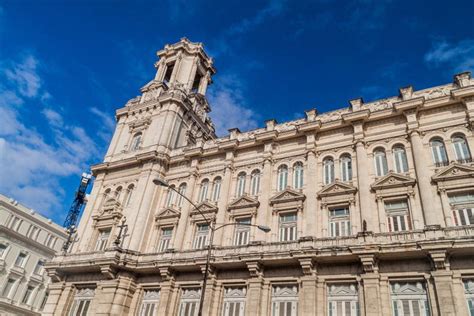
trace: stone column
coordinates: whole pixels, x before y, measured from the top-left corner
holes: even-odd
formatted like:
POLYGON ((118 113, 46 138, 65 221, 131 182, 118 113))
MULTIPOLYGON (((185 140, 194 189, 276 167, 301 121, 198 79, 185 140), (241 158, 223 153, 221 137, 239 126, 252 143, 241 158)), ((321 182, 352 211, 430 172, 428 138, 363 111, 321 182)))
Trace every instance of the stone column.
POLYGON ((380 276, 378 272, 378 267, 375 256, 372 254, 365 255, 359 255, 365 273, 361 275, 362 280, 364 287, 364 297, 365 315, 370 316, 378 316, 381 314, 380 293, 380 276))
POLYGON ((412 191, 408 193, 410 212, 411 210, 411 215, 413 219, 414 230, 415 229, 422 229, 423 227, 423 215, 421 209, 417 206, 415 198, 415 192, 412 191))
MULTIPOLYGON (((269 201, 272 190, 272 167, 271 154, 266 152, 263 168, 261 183, 261 194, 259 198, 260 204, 259 208, 257 211, 257 220, 255 224, 260 225, 265 225, 271 222, 272 214, 269 204, 269 201)), ((260 230, 257 230, 256 235, 256 240, 260 241, 264 241, 270 239, 266 236, 271 234, 266 234, 260 230)), ((266 150, 268 150, 267 146, 271 146, 271 144, 265 144, 266 150)), ((273 231, 271 235, 273 235, 273 231)))
POLYGON ((301 282, 301 292, 299 295, 299 299, 300 305, 298 309, 301 311, 301 315, 316 315, 316 279, 317 281, 316 270, 312 258, 300 258, 299 261, 304 275, 300 278, 301 282))
POLYGON ((356 213, 356 209, 355 200, 352 198, 348 200, 349 204, 349 212, 351 228, 351 232, 350 230, 351 235, 355 234, 359 231, 360 225, 360 216, 357 216, 356 213))
POLYGON ((381 233, 386 232, 388 231, 386 225, 386 217, 384 204, 383 199, 380 195, 376 197, 378 213, 379 223, 379 228, 381 233))
POLYGON ((390 296, 390 286, 389 281, 387 276, 381 276, 380 279, 380 293, 381 311, 381 315, 385 315, 389 316, 392 312, 391 307, 392 306, 390 296))
POLYGON ((304 230, 306 236, 316 236, 318 230, 320 230, 316 217, 317 212, 319 211, 317 207, 317 175, 316 171, 317 167, 317 162, 316 155, 314 151, 309 151, 307 154, 307 161, 304 179, 306 198, 304 214, 305 222, 306 226, 304 230))
POLYGON ((247 267, 250 273, 250 278, 248 281, 248 289, 246 301, 246 315, 266 315, 262 313, 262 307, 263 283, 263 267, 257 262, 247 262, 247 267))
POLYGON ((430 272, 434 282, 436 294, 440 315, 445 316, 450 316, 461 315, 457 307, 455 294, 453 280, 453 273, 450 269, 450 264, 447 255, 446 250, 433 250, 429 252, 433 265, 434 271, 430 272))
MULTIPOLYGON (((230 195, 233 167, 232 169, 233 152, 228 152, 226 159, 226 164, 224 168, 224 173, 221 185, 221 190, 218 205, 217 223, 222 224, 226 222, 227 214, 227 206, 230 201, 230 195)), ((215 232, 214 245, 223 245, 224 243, 223 237, 224 233, 226 227, 215 232)), ((234 228, 229 226, 228 228, 234 228)))
MULTIPOLYGON (((209 273, 207 282, 205 295, 203 305, 203 312, 202 310, 203 315, 209 315, 213 314, 214 309, 218 307, 217 306, 215 296, 217 284, 216 276, 216 272, 215 270, 211 268, 209 273)), ((205 265, 204 265, 200 267, 203 274, 204 274, 205 270, 205 265)))
MULTIPOLYGON (((183 199, 183 203, 181 209, 181 213, 177 227, 176 231, 176 235, 175 246, 176 250, 184 250, 184 237, 186 231, 189 230, 188 224, 189 218, 189 214, 193 206, 187 201, 183 199)), ((189 198, 192 199, 194 191, 194 188, 197 176, 195 170, 190 171, 190 177, 187 183, 187 187, 185 195, 189 198)))
POLYGON ((369 176, 368 172, 369 168, 367 154, 364 142, 361 140, 357 140, 356 143, 357 167, 358 190, 359 194, 359 204, 360 210, 361 224, 365 220, 367 224, 367 230, 372 232, 376 228, 375 225, 373 213, 371 210, 370 189, 369 176))
POLYGON ((319 278, 317 278, 316 283, 316 313, 313 315, 326 315, 327 313, 326 309, 327 305, 326 300, 326 285, 323 279, 319 278))
POLYGON ((117 286, 113 300, 112 306, 110 311, 110 315, 115 315, 119 316, 128 314, 129 312, 133 296, 136 290, 136 285, 134 279, 131 275, 124 274, 123 276, 119 276, 117 286))
POLYGON ((153 183, 152 180, 160 175, 158 171, 154 169, 153 164, 149 163, 144 166, 137 185, 136 195, 143 192, 139 203, 135 206, 134 212, 129 212, 128 219, 129 223, 130 233, 127 246, 127 240, 124 241, 124 247, 133 250, 140 251, 144 244, 143 241, 147 233, 149 233, 147 228, 152 212, 151 207, 154 195, 157 191, 162 192, 163 190, 153 183))
POLYGON ((64 282, 59 282, 57 283, 53 283, 48 285, 49 291, 49 295, 46 303, 42 312, 42 315, 52 316, 55 315, 61 315, 66 312, 66 308, 68 300, 67 295, 61 301, 61 297, 64 292, 68 294, 71 292, 71 285, 67 286, 64 282))
POLYGON ((163 281, 160 284, 160 297, 158 305, 158 311, 157 315, 170 315, 172 310, 173 303, 171 299, 172 294, 175 290, 175 280, 168 267, 160 267, 160 273, 163 281))
POLYGON ((103 280, 97 288, 95 294, 94 298, 96 305, 95 315, 111 315, 111 310, 112 308, 116 290, 118 285, 118 280, 103 280))
POLYGON ((418 131, 414 130, 410 134, 410 140, 413 153, 414 157, 415 169, 417 177, 417 181, 420 193, 422 208, 426 225, 439 225, 440 221, 438 219, 437 213, 437 209, 434 204, 434 197, 432 193, 432 189, 430 181, 429 169, 427 167, 426 163, 428 160, 425 156, 422 142, 418 131))
POLYGON ((457 270, 456 272, 453 272, 453 295, 455 299, 455 307, 459 314, 460 315, 467 315, 469 314, 468 307, 466 303, 466 299, 464 286, 460 271, 459 273, 457 270))
POLYGON ((441 203, 443 211, 444 219, 446 226, 454 226, 451 206, 449 202, 449 198, 448 197, 445 189, 439 189, 438 191, 441 199, 441 203))

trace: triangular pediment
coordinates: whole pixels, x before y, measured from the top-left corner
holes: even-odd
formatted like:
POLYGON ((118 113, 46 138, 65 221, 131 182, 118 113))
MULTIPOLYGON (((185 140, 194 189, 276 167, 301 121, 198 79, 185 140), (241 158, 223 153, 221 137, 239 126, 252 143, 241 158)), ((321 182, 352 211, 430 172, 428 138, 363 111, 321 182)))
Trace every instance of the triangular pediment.
POLYGON ((371 185, 372 189, 377 190, 398 187, 405 187, 409 186, 413 187, 416 182, 416 180, 408 176, 403 175, 392 172, 389 172, 388 174, 380 178, 371 185))
POLYGON ((336 180, 336 181, 332 183, 327 185, 320 191, 319 191, 318 195, 322 197, 327 196, 339 195, 350 194, 354 194, 357 190, 357 188, 348 183, 343 182, 336 180))
POLYGON ((247 195, 244 195, 236 199, 228 206, 228 210, 246 208, 256 208, 260 205, 259 201, 252 197, 247 195))
POLYGON ((271 205, 279 203, 284 203, 296 201, 304 201, 306 197, 304 194, 298 191, 294 190, 290 188, 288 188, 283 191, 278 193, 270 199, 270 203, 271 205))
POLYGON ((175 218, 180 216, 180 211, 177 210, 171 207, 167 207, 155 216, 156 219, 175 218))
POLYGON ((469 177, 474 177, 474 167, 466 165, 455 163, 443 168, 436 173, 432 178, 433 182, 444 181, 453 179, 457 179, 469 177))
POLYGON ((196 209, 195 207, 191 212, 191 215, 193 215, 200 212, 203 213, 217 213, 218 209, 217 205, 214 204, 208 201, 204 201, 196 205, 196 209))

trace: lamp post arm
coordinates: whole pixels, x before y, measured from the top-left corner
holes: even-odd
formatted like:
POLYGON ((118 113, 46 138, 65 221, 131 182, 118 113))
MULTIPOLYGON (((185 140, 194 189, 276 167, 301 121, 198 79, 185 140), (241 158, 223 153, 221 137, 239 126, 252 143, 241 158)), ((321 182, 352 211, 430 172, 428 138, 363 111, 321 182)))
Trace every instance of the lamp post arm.
POLYGON ((197 205, 188 198, 173 187, 171 186, 166 186, 170 189, 175 192, 182 197, 192 205, 199 213, 204 219, 208 225, 211 225, 211 221, 203 214, 197 205))
POLYGON ((214 231, 216 231, 226 226, 244 226, 257 227, 258 229, 259 225, 251 224, 241 223, 237 223, 233 222, 235 223, 229 223, 223 224, 215 228, 214 227, 214 231))

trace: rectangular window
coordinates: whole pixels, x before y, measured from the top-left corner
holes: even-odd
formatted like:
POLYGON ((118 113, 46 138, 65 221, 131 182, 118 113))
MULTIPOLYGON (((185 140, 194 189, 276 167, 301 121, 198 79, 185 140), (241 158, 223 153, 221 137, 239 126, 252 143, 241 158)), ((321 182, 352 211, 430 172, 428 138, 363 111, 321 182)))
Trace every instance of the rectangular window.
POLYGON ((335 208, 329 210, 329 233, 330 237, 348 236, 351 234, 349 209, 346 206, 341 208, 335 208))
POLYGON ((180 305, 179 316, 195 316, 198 314, 199 302, 201 293, 201 289, 199 288, 186 288, 188 289, 183 289, 181 299, 180 305))
POLYGON ((47 247, 54 248, 54 247, 56 243, 56 236, 55 238, 52 234, 48 234, 46 241, 46 245, 47 247))
POLYGON ((279 241, 285 242, 286 241, 293 241, 297 239, 297 215, 296 213, 292 213, 290 214, 284 214, 280 215, 279 222, 279 241))
POLYGON ((91 288, 84 288, 82 289, 78 289, 74 298, 74 301, 72 307, 70 311, 69 316, 89 316, 90 306, 95 294, 95 290, 91 288))
POLYGON ((234 245, 238 246, 239 245, 247 245, 249 242, 250 234, 250 230, 251 226, 248 226, 252 223, 250 218, 244 218, 240 219, 236 219, 237 226, 236 224, 235 229, 234 245))
POLYGON ((297 316, 298 300, 298 288, 296 284, 292 285, 274 285, 272 288, 272 316, 297 316))
POLYGON ((469 192, 467 193, 458 194, 449 196, 449 202, 453 211, 453 221, 455 226, 459 226, 472 225, 474 224, 474 193, 469 192))
POLYGON ((32 286, 28 286, 22 300, 22 303, 25 304, 29 305, 29 303, 31 299, 33 292, 35 288, 32 286))
POLYGON ((393 315, 400 316, 429 316, 430 312, 425 284, 422 282, 393 282, 390 284, 391 290, 391 295, 393 315))
POLYGON ((174 62, 171 63, 165 66, 167 67, 166 70, 165 74, 163 82, 164 81, 167 85, 170 82, 174 67, 174 62))
POLYGON ((399 200, 397 201, 387 201, 384 203, 385 207, 385 211, 387 216, 387 223, 389 232, 395 232, 406 231, 411 229, 411 220, 410 218, 408 204, 406 200, 399 200))
POLYGON ((247 289, 244 287, 226 287, 224 290, 224 303, 222 316, 245 316, 245 305, 246 293, 247 289))
POLYGON ((28 233, 28 237, 34 240, 36 240, 38 236, 39 231, 38 227, 34 226, 31 226, 29 231, 28 233))
POLYGON ((208 245, 209 225, 207 224, 198 224, 196 228, 196 232, 194 242, 194 249, 201 249, 208 245))
POLYGON ((22 252, 20 252, 16 259, 15 264, 16 267, 20 267, 23 268, 26 262, 27 256, 27 254, 22 252))
POLYGON ((469 313, 469 316, 474 316, 474 279, 469 279, 471 280, 465 280, 463 281, 464 285, 466 299, 469 313))
POLYGON ((41 303, 40 310, 40 311, 44 310, 44 308, 47 302, 49 296, 49 292, 46 292, 41 303))
POLYGON ((44 270, 43 271, 44 265, 44 261, 40 260, 37 263, 36 267, 35 265, 34 273, 38 275, 42 275, 44 270))
POLYGON ((0 244, 0 258, 3 258, 6 253, 7 246, 3 244, 0 244))
POLYGON ((146 289, 148 290, 144 290, 144 293, 140 309, 140 312, 139 316, 153 316, 157 315, 158 310, 158 306, 160 294, 159 289, 146 289))
POLYGON ((172 238, 173 228, 171 227, 161 228, 161 234, 159 246, 158 250, 159 252, 163 252, 167 250, 170 246, 170 243, 172 238))
POLYGON ((13 289, 15 285, 16 281, 15 279, 10 279, 12 278, 8 279, 6 283, 2 292, 2 296, 10 299, 13 294, 13 289))
POLYGON ((19 231, 20 228, 23 221, 19 218, 15 216, 13 216, 10 221, 9 226, 9 228, 15 231, 19 231))
POLYGON ((352 283, 347 283, 345 284, 332 284, 328 285, 327 291, 328 295, 328 316, 359 316, 359 305, 358 292, 357 285, 352 283))
POLYGON ((99 234, 96 245, 96 249, 94 250, 102 251, 106 249, 108 241, 111 231, 111 229, 105 229, 103 230, 99 230, 99 234))

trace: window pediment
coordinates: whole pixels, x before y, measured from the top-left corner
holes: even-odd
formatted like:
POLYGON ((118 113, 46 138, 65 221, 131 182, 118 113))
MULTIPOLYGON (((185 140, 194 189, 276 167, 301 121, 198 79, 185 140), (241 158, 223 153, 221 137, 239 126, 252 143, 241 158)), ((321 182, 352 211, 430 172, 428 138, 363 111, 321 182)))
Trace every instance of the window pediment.
POLYGON ((306 198, 306 196, 302 193, 298 191, 288 188, 283 191, 278 193, 270 199, 270 205, 280 204, 285 203, 296 202, 300 202, 302 203, 306 198))
POLYGON ((466 178, 474 178, 474 167, 469 166, 456 163, 453 163, 448 166, 438 171, 431 179, 435 182, 455 180, 466 178))
POLYGON ((371 185, 371 188, 375 191, 386 189, 405 187, 412 187, 416 184, 416 180, 410 177, 392 172, 389 172, 388 174, 382 177, 376 181, 371 185))
POLYGON ((357 192, 357 188, 350 184, 346 183, 336 180, 336 181, 332 183, 325 186, 322 190, 317 193, 321 197, 326 197, 338 195, 352 195, 356 193, 357 192))
POLYGON ((260 203, 259 201, 247 195, 243 195, 235 200, 228 206, 228 210, 242 209, 247 208, 253 208, 255 209, 259 207, 260 203))
POLYGON ((181 213, 180 212, 180 211, 175 209, 171 207, 168 207, 166 208, 156 215, 155 216, 155 220, 159 220, 170 219, 179 218, 181 213))
POLYGON ((190 213, 191 216, 199 215, 200 213, 207 214, 217 213, 218 209, 216 205, 211 203, 207 201, 205 201, 195 205, 198 207, 193 209, 190 213))
POLYGON ((99 213, 92 216, 92 218, 96 221, 101 221, 112 220, 114 221, 122 217, 122 206, 120 202, 113 198, 109 198, 104 204, 101 209, 99 213))

